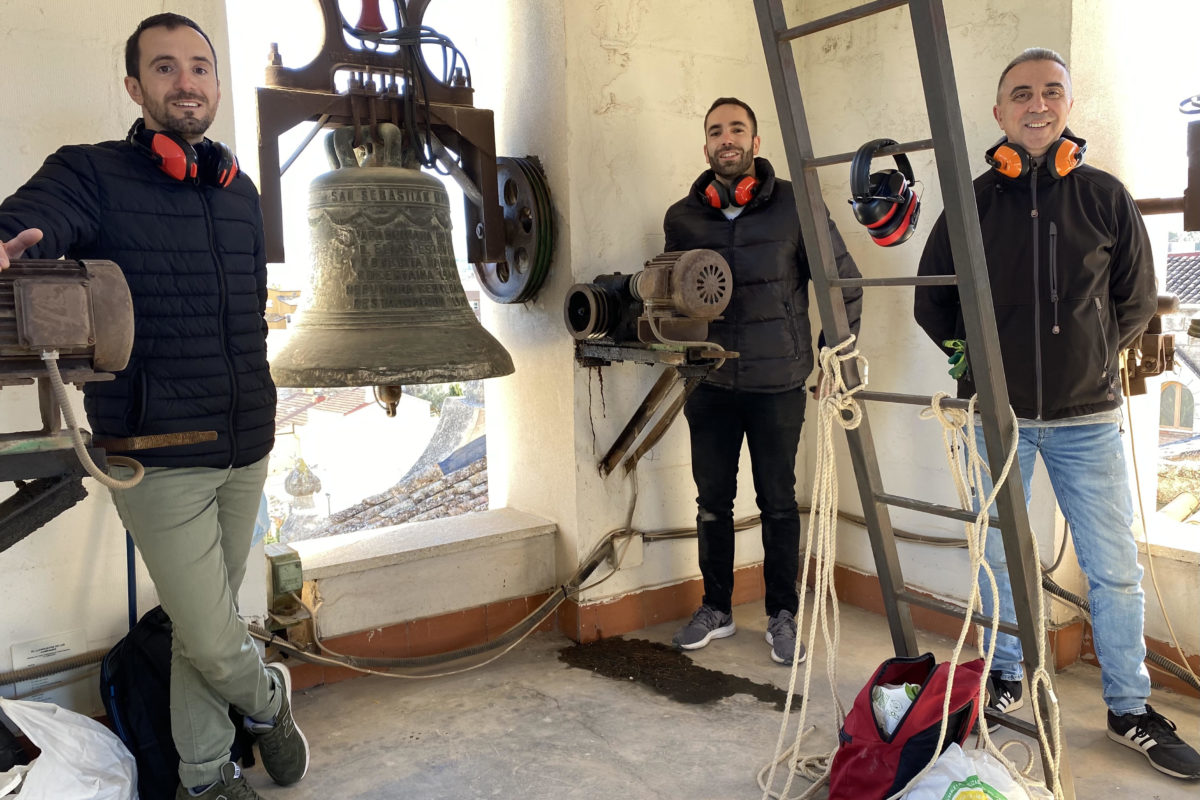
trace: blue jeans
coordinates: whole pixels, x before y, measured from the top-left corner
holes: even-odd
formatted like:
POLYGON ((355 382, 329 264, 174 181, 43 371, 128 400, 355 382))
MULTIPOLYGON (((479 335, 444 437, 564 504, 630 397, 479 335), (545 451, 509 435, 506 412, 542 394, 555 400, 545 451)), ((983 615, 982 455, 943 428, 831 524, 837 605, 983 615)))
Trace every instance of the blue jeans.
POLYGON ((698 539, 699 563, 704 585, 704 603, 726 613, 731 613, 734 565, 734 528, 733 511, 741 446, 744 438, 749 448, 757 504, 760 510, 764 562, 765 606, 769 617, 784 609, 794 615, 798 608, 797 582, 799 567, 800 520, 795 492, 795 465, 806 399, 804 387, 777 393, 743 392, 701 384, 686 401, 685 415, 689 425, 693 475, 698 491, 698 539))
MULTIPOLYGON (((1143 572, 1132 531, 1133 515, 1128 477, 1118 423, 1054 427, 1019 427, 1018 457, 1025 498, 1029 501, 1035 456, 1040 453, 1061 510, 1070 527, 1078 562, 1087 578, 1095 649, 1100 665, 1104 703, 1116 714, 1143 714, 1150 691, 1149 675, 1145 665, 1143 572)), ((1001 619, 1009 623, 1016 620, 1001 536, 997 529, 989 529, 984 554, 995 572, 1000 594, 1001 619)), ((1014 636, 1001 633, 997 637, 993 667, 1007 680, 1018 680, 1023 676, 1021 642, 1014 636)), ((985 578, 980 580, 984 613, 992 614, 992 597, 985 578)), ((982 428, 977 426, 976 439, 981 455, 985 452, 982 428)), ((985 474, 985 492, 991 492, 991 483, 985 474)), ((990 631, 985 631, 985 643, 990 637, 990 631)))

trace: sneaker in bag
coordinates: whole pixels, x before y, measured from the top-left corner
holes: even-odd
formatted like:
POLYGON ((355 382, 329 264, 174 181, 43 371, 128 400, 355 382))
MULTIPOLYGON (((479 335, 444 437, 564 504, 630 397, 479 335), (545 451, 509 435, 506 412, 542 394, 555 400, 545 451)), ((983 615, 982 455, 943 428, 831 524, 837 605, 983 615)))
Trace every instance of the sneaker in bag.
POLYGON ((1200 755, 1176 734, 1176 725, 1147 704, 1145 713, 1140 715, 1117 715, 1108 710, 1107 735, 1113 741, 1143 753, 1155 769, 1173 777, 1192 780, 1200 779, 1200 755))
POLYGON ((797 655, 796 663, 803 663, 806 659, 806 648, 801 642, 798 655, 795 650, 796 646, 797 626, 793 614, 786 610, 781 610, 774 615, 769 617, 765 636, 767 643, 771 645, 771 659, 777 663, 791 665, 794 655, 797 655))
POLYGON ((221 767, 219 779, 199 794, 193 794, 185 787, 181 785, 176 789, 175 800, 263 800, 261 796, 246 782, 237 763, 228 762, 221 767))
POLYGON ((705 647, 711 639, 728 637, 736 633, 736 626, 730 614, 723 613, 708 605, 702 605, 694 614, 689 623, 680 629, 673 638, 673 644, 681 649, 692 650, 705 647))
POLYGON ((298 782, 306 774, 309 762, 309 746, 304 736, 296 725, 290 708, 291 688, 290 672, 284 664, 274 662, 266 665, 267 674, 273 679, 276 691, 282 692, 282 702, 273 722, 264 723, 247 717, 245 723, 247 729, 255 735, 264 768, 276 784, 287 786, 298 782))

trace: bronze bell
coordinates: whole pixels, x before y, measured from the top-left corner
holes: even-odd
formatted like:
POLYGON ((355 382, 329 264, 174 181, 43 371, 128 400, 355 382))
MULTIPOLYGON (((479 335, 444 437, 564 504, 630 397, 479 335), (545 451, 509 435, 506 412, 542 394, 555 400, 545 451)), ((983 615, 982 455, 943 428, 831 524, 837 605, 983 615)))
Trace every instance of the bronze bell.
POLYGON ((388 122, 378 125, 378 138, 360 160, 354 149, 355 128, 338 128, 327 137, 326 146, 333 169, 315 179, 310 187, 309 218, 313 260, 310 301, 286 346, 271 363, 272 378, 281 387, 392 386, 391 396, 399 400, 395 386, 473 380, 510 374, 515 370, 509 353, 477 320, 462 289, 453 256, 448 195, 439 180, 405 166, 400 129, 388 122))

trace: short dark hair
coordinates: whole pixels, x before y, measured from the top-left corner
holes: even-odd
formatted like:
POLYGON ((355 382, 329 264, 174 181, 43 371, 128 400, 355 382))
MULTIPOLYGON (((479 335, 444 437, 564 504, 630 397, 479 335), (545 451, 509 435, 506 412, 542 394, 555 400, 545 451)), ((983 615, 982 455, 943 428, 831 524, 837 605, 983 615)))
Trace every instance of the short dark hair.
POLYGON ((1025 50, 1010 61, 1001 74, 997 84, 997 97, 999 101, 1000 89, 1007 74, 1019 64, 1031 61, 1052 61, 1062 66, 1070 79, 1070 71, 1064 59, 1057 52, 1047 48, 1034 47, 1025 50))
POLYGON ((167 12, 154 15, 143 20, 127 40, 125 48, 125 64, 127 76, 140 80, 140 56, 139 39, 141 34, 148 29, 158 27, 164 27, 170 30, 185 26, 194 29, 205 39, 213 53, 213 67, 215 75, 217 68, 215 48, 208 36, 194 20, 175 13, 167 12))
POLYGON ((752 136, 757 136, 757 121, 755 113, 747 103, 735 97, 718 97, 710 106, 704 117, 705 125, 707 129, 707 120, 712 111, 718 107, 724 105, 735 105, 744 109, 748 114, 752 127, 752 136))

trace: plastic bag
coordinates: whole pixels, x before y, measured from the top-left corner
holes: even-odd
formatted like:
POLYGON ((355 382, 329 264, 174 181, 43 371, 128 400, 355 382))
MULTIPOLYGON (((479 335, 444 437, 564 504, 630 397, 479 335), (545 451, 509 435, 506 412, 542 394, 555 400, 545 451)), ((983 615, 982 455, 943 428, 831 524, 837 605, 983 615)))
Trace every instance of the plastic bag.
POLYGON ((1005 766, 987 751, 973 749, 966 752, 956 744, 952 744, 942 755, 928 774, 904 796, 903 800, 972 800, 983 797, 993 800, 1053 800, 1052 793, 1040 786, 1031 786, 1031 791, 1027 791, 1012 778, 1005 766))
POLYGON ((103 725, 87 717, 49 703, 0 699, 0 708, 42 753, 31 764, 20 787, 19 800, 137 800, 135 761, 121 741, 103 725))
POLYGON ((876 685, 871 688, 872 708, 877 722, 886 735, 891 736, 920 691, 922 686, 912 683, 886 684, 876 685))

